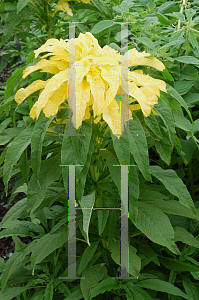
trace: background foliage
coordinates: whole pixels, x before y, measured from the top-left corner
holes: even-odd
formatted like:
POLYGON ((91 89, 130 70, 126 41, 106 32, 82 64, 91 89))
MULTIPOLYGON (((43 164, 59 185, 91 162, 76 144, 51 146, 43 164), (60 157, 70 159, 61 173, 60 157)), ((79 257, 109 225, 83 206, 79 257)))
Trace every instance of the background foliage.
MULTIPOLYGON (((17 300, 82 299, 103 299, 168 300, 188 299, 199 300, 199 229, 198 225, 199 187, 199 153, 198 149, 199 129, 199 77, 198 73, 199 57, 198 37, 199 29, 199 1, 168 1, 138 0, 108 1, 93 0, 89 3, 69 1, 74 16, 69 15, 64 11, 55 12, 57 3, 50 0, 1 1, 0 7, 1 23, 1 72, 11 61, 11 73, 6 83, 1 85, 0 98, 0 145, 5 146, 0 158, 1 166, 1 183, 7 192, 9 179, 16 177, 12 195, 8 200, 8 204, 12 202, 17 193, 23 192, 27 195, 11 208, 0 224, 1 228, 0 237, 12 236, 15 246, 15 252, 6 263, 0 257, 1 285, 0 300, 8 300, 17 296, 17 300), (14 95, 19 88, 26 86, 36 79, 49 79, 47 74, 35 73, 23 80, 21 78, 23 70, 36 62, 33 51, 41 46, 48 38, 67 39, 69 32, 69 22, 76 22, 76 37, 81 32, 91 32, 98 40, 101 47, 108 45, 117 50, 121 48, 121 22, 129 22, 129 50, 135 47, 139 51, 147 51, 164 63, 166 68, 162 73, 145 67, 140 68, 153 77, 166 81, 168 94, 162 96, 155 108, 160 116, 149 115, 146 119, 139 110, 134 112, 130 127, 131 131, 139 134, 138 137, 122 138, 120 142, 112 136, 105 123, 97 124, 85 121, 79 131, 87 132, 86 137, 81 137, 79 152, 73 161, 71 153, 77 138, 58 135, 67 132, 67 125, 55 122, 55 117, 47 119, 42 112, 37 123, 29 117, 29 112, 33 104, 38 97, 38 93, 33 94, 19 107, 14 100, 14 95), (77 261, 77 276, 82 276, 87 279, 75 280, 58 279, 68 275, 67 265, 68 209, 67 193, 68 189, 67 168, 60 168, 61 162, 84 164, 84 168, 77 168, 76 178, 77 186, 77 200, 80 205, 120 207, 120 169, 112 166, 114 164, 137 164, 138 168, 129 168, 129 253, 130 275, 139 278, 128 280, 116 280, 111 278, 119 276, 120 264, 120 213, 116 211, 76 211, 77 261), (19 239, 25 236, 32 237, 32 242, 27 245, 19 239)), ((62 120, 67 117, 61 109, 56 118, 62 120)))

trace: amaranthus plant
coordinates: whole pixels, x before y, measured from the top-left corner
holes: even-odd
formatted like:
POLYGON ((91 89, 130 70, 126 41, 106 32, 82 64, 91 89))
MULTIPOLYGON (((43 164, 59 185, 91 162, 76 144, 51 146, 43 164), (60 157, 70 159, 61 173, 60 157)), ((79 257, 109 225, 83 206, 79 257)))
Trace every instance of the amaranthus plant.
MULTIPOLYGON (((1 237, 11 235, 16 245, 15 252, 2 267, 1 288, 1 296, 3 300, 22 294, 20 299, 56 299, 60 300, 81 299, 101 299, 101 293, 105 299, 169 299, 165 293, 191 300, 187 286, 189 282, 185 274, 183 281, 184 291, 174 283, 180 271, 189 272, 197 279, 198 269, 192 257, 188 263, 187 255, 199 247, 199 242, 193 235, 199 219, 199 215, 186 186, 174 170, 162 167, 162 160, 169 166, 174 145, 182 159, 183 157, 179 139, 176 135, 175 124, 183 119, 182 107, 190 114, 185 102, 172 87, 168 90, 160 72, 164 70, 164 64, 147 53, 131 49, 123 55, 109 46, 100 47, 97 40, 91 33, 87 32, 75 39, 65 40, 50 39, 35 52, 36 58, 43 53, 39 61, 34 66, 29 66, 24 70, 23 79, 33 72, 49 73, 43 81, 41 77, 29 85, 18 90, 14 98, 20 108, 27 104, 31 109, 16 129, 17 136, 7 147, 3 169, 5 187, 12 176, 21 172, 22 176, 15 188, 14 192, 24 192, 27 196, 12 207, 1 223, 1 237), (111 277, 119 275, 120 257, 120 215, 117 211, 92 209, 98 207, 120 208, 121 186, 121 171, 119 165, 131 165, 128 172, 129 198, 129 274, 137 278, 116 280, 111 277), (68 275, 67 255, 68 235, 68 165, 81 165, 76 167, 76 203, 82 210, 76 210, 77 276, 85 277, 80 280, 63 278, 68 275), (129 126, 129 133, 122 125, 121 112, 124 104, 118 96, 128 94, 129 110, 123 121, 129 126), (190 232, 183 227, 177 226, 171 215, 189 218, 193 221, 190 232), (149 165, 149 151, 151 147, 161 158, 159 165, 149 165), (68 110, 73 112, 72 123, 78 134, 70 136, 69 127, 68 110), (26 245, 21 242, 18 236, 32 236, 33 241, 26 245), (156 78, 147 75, 151 67, 157 69, 156 78), (121 61, 126 61, 127 68, 123 68, 121 61), (71 53, 71 47, 76 51, 71 53), (124 86, 127 81, 128 89, 124 86), (30 287, 37 287, 36 291, 30 287)), ((191 128, 189 133, 196 141, 191 128)))

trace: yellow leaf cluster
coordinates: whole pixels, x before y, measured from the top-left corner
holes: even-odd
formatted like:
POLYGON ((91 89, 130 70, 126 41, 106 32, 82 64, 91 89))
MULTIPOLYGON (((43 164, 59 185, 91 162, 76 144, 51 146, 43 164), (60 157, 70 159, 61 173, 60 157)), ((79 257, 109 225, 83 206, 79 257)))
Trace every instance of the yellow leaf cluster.
POLYGON ((131 71, 127 68, 131 66, 142 65, 149 66, 161 71, 165 68, 162 62, 145 52, 139 52, 135 49, 131 49, 122 56, 119 52, 106 45, 102 49, 99 45, 97 40, 90 32, 83 34, 81 32, 78 38, 67 40, 50 39, 38 49, 34 51, 37 58, 40 53, 46 53, 36 65, 27 67, 24 71, 23 78, 35 71, 46 72, 53 74, 52 78, 46 81, 37 80, 25 88, 18 90, 15 96, 15 101, 19 104, 30 95, 36 91, 41 90, 39 97, 30 111, 30 115, 32 119, 38 118, 42 109, 46 117, 56 114, 62 103, 66 100, 73 113, 72 121, 76 129, 80 127, 83 120, 91 118, 91 108, 96 122, 102 118, 108 124, 111 129, 113 134, 120 135, 122 126, 121 122, 132 118, 131 110, 136 110, 141 109, 145 117, 149 116, 151 112, 156 113, 153 107, 158 101, 158 97, 160 97, 160 91, 166 92, 166 85, 164 81, 156 79, 144 74, 141 70, 131 71), (128 94, 129 109, 122 101, 116 101, 116 96, 128 94), (122 63, 126 61, 126 68, 120 63, 122 58, 122 63), (137 100, 138 104, 131 104, 137 100), (74 53, 71 53, 71 49, 74 49, 74 53), (121 119, 121 111, 123 111, 121 119))

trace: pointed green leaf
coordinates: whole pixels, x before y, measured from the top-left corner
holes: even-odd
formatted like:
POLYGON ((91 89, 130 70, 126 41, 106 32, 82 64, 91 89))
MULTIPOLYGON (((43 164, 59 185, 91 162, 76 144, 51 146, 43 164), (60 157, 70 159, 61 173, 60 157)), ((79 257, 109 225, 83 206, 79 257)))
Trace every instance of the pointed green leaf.
POLYGON ((54 118, 54 115, 52 118, 52 115, 49 119, 45 117, 43 113, 39 115, 39 117, 35 124, 32 134, 31 139, 31 163, 32 169, 36 179, 38 179, 39 169, 40 171, 41 159, 41 155, 42 151, 43 141, 47 128, 54 118))
MULTIPOLYGON (((138 201, 138 217, 136 222, 133 222, 138 229, 143 233, 152 241, 155 243, 159 244, 166 247, 171 251, 176 254, 180 253, 177 247, 174 242, 174 231, 168 217, 159 209, 155 206, 147 203, 145 202, 138 201)), ((129 211, 129 216, 131 219, 131 211, 129 211)))
POLYGON ((17 136, 9 147, 6 154, 3 172, 5 186, 7 186, 7 184, 9 180, 11 177, 13 166, 14 165, 16 164, 24 150, 25 150, 30 143, 31 139, 32 129, 33 131, 33 125, 31 125, 20 132, 18 136, 17 136))
POLYGON ((139 120, 136 115, 132 112, 133 119, 129 121, 129 132, 130 151, 132 154, 142 174, 146 180, 151 180, 151 177, 149 169, 149 157, 147 143, 145 133, 141 124, 139 120))
POLYGON ((98 295, 100 294, 104 294, 106 291, 110 291, 115 290, 118 288, 118 285, 115 279, 110 277, 106 277, 108 278, 104 278, 98 285, 93 288, 90 289, 90 299, 92 299, 98 295))
POLYGON ((94 243, 93 244, 92 242, 90 246, 87 246, 87 247, 84 251, 82 256, 81 259, 78 271, 78 275, 80 275, 84 270, 87 265, 91 259, 92 259, 95 252, 99 243, 99 241, 94 243))
POLYGON ((89 300, 90 299, 89 294, 90 289, 96 286, 97 286, 98 282, 103 279, 103 277, 107 275, 107 271, 106 267, 102 264, 98 264, 93 266, 84 271, 83 276, 86 279, 81 279, 80 283, 80 287, 85 300, 89 300))
POLYGON ((150 168, 151 174, 161 181, 167 190, 172 194, 179 198, 180 203, 188 208, 192 210, 193 213, 195 213, 195 207, 188 191, 182 180, 178 177, 174 170, 169 169, 164 171, 161 167, 157 166, 151 166, 150 168))
POLYGON ((53 286, 52 282, 49 282, 46 287, 45 291, 44 300, 52 300, 53 298, 53 286))
POLYGON ((174 227, 175 237, 175 242, 180 241, 184 243, 194 247, 199 248, 199 242, 195 239, 193 235, 185 229, 180 227, 174 227))
POLYGON ((150 289, 162 292, 173 295, 179 296, 184 298, 185 299, 192 300, 192 298, 187 295, 181 291, 181 290, 170 283, 168 282, 157 279, 147 279, 135 284, 138 286, 148 289, 150 289))
POLYGON ((83 229, 86 234, 87 238, 88 245, 90 246, 88 234, 89 225, 91 217, 92 211, 93 205, 94 207, 95 199, 95 190, 90 194, 82 197, 82 199, 80 203, 82 209, 83 215, 83 229))

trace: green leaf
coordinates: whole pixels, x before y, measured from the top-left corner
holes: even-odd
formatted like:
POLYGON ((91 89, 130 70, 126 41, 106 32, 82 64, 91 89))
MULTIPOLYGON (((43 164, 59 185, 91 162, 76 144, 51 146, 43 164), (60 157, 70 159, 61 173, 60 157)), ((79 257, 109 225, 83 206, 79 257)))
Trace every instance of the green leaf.
POLYGON ((153 42, 147 37, 139 37, 141 38, 136 38, 136 40, 137 40, 141 43, 148 47, 150 49, 155 50, 155 46, 153 42))
POLYGON ((191 64, 195 65, 199 64, 199 60, 196 58, 192 56, 182 56, 174 58, 176 60, 183 63, 187 64, 191 64))
MULTIPOLYGON (((18 269, 26 256, 27 255, 31 252, 33 247, 36 242, 37 241, 33 241, 28 246, 27 245, 25 249, 23 248, 18 251, 15 251, 11 256, 7 262, 6 262, 3 274, 2 275, 2 279, 1 290, 2 294, 6 286, 8 280, 14 271, 18 269)), ((9 298, 8 298, 9 300, 11 299, 9 298)))
POLYGON ((107 271, 106 267, 102 264, 98 264, 93 266, 84 271, 83 276, 86 279, 81 279, 80 283, 80 287, 84 298, 85 300, 89 300, 90 299, 89 294, 90 289, 96 286, 97 286, 98 282, 103 279, 103 277, 107 275, 107 271))
POLYGON ((108 278, 104 278, 98 285, 93 288, 90 289, 90 299, 92 299, 98 295, 100 294, 104 294, 107 290, 108 291, 116 290, 118 286, 118 284, 117 284, 115 279, 110 277, 106 277, 108 278))
POLYGON ((58 231, 54 233, 53 234, 49 233, 45 235, 41 238, 37 240, 35 245, 32 250, 31 261, 32 266, 35 267, 35 265, 39 263, 46 257, 55 250, 62 247, 64 243, 66 243, 68 240, 68 227, 66 224, 65 228, 58 231), (49 246, 50 244, 50 248, 49 246))
MULTIPOLYGON (((89 150, 90 143, 92 132, 92 127, 90 119, 82 122, 82 126, 77 130, 77 136, 68 136, 68 123, 66 124, 62 146, 61 155, 61 164, 64 165, 85 165, 86 163, 87 157, 89 150), (83 134, 86 136, 78 136, 78 134, 83 134)), ((65 188, 67 193, 68 193, 68 169, 69 167, 62 166, 62 174, 65 188)), ((78 182, 80 177, 81 172, 83 168, 84 167, 80 166, 75 168, 76 178, 76 182, 78 182)))
POLYGON ((180 241, 184 243, 194 247, 199 248, 199 242, 195 239, 193 235, 185 229, 180 227, 176 227, 174 228, 175 236, 175 242, 180 241))
POLYGON ((45 196, 46 192, 47 189, 50 184, 56 180, 58 180, 60 176, 62 170, 60 166, 61 159, 60 157, 60 153, 59 153, 51 158, 50 158, 41 162, 41 168, 38 177, 38 182, 36 179, 34 175, 33 174, 29 182, 27 192, 27 211, 33 213, 36 208, 41 204, 45 196))
POLYGON ((178 80, 180 81, 176 81, 175 84, 175 88, 180 95, 184 95, 184 94, 188 93, 188 92, 192 87, 195 83, 195 81, 185 80, 178 80))
POLYGON ((113 144, 115 152, 116 152, 117 156, 118 159, 120 164, 129 165, 130 163, 130 149, 129 140, 128 136, 122 136, 118 139, 116 136, 112 135, 113 144))
POLYGON ((93 139, 91 137, 89 149, 87 156, 86 161, 82 170, 78 178, 76 176, 76 191, 77 199, 81 200, 84 193, 84 191, 86 180, 88 173, 92 156, 94 149, 94 144, 95 144, 93 139))
MULTIPOLYGON (((159 141, 155 141, 155 143, 156 149, 159 154, 161 159, 168 165, 170 164, 171 158, 171 154, 173 149, 169 139, 166 133, 164 133, 163 138, 159 141)), ((162 132, 164 132, 163 126, 162 128, 162 132)))
POLYGON ((194 272, 198 272, 199 270, 199 268, 187 262, 182 262, 176 259, 168 258, 164 257, 159 257, 160 262, 162 263, 164 267, 170 270, 172 270, 180 273, 183 272, 187 271, 190 272, 190 271, 194 272))
POLYGON ((179 198, 180 203, 190 209, 195 214, 196 214, 194 205, 190 195, 186 187, 183 182, 177 175, 174 170, 169 169, 164 171, 161 167, 157 166, 151 166, 150 168, 151 174, 161 181, 167 190, 172 194, 179 198))
MULTIPOLYGON (((139 274, 141 267, 141 258, 137 255, 136 254, 133 246, 130 245, 129 248, 129 273, 132 275, 137 277, 139 274)), ((121 265, 120 256, 121 249, 120 246, 120 241, 118 240, 116 241, 112 241, 111 245, 109 247, 112 253, 111 254, 112 259, 117 263, 115 264, 121 265)))
POLYGON ((160 23, 165 26, 171 26, 172 25, 169 19, 167 18, 163 15, 159 13, 156 13, 157 16, 160 23))
POLYGON ((193 126, 187 118, 185 117, 180 113, 176 111, 173 111, 175 121, 175 125, 179 128, 180 128, 186 131, 193 131, 193 126))
POLYGON ((92 28, 91 33, 93 34, 97 34, 103 31, 104 30, 109 28, 113 26, 113 22, 110 20, 104 20, 99 22, 92 28))
POLYGON ((27 198, 23 198, 23 199, 14 204, 8 211, 4 217, 3 218, 0 224, 0 229, 6 226, 7 223, 11 221, 18 220, 16 219, 25 217, 26 213, 26 208, 27 198))
MULTIPOLYGON (((138 217, 136 222, 133 222, 136 227, 143 233, 152 241, 155 243, 159 244, 166 247, 171 251, 176 254, 180 253, 177 247, 174 242, 174 232, 171 224, 168 217, 159 209, 154 205, 143 202, 138 201, 138 217)), ((131 212, 129 209, 129 216, 131 219, 131 212)))
POLYGON ((3 300, 8 300, 13 299, 17 296, 21 294, 25 291, 30 288, 30 284, 28 283, 26 286, 22 287, 17 287, 7 288, 3 294, 1 290, 0 293, 0 299, 3 300))
POLYGON ((19 69, 17 67, 17 70, 13 73, 12 73, 13 75, 7 80, 6 84, 6 88, 4 93, 5 99, 6 100, 11 96, 13 95, 13 91, 15 83, 17 80, 22 74, 26 67, 23 67, 19 69))
MULTIPOLYGON (((142 297, 143 295, 143 299, 141 298, 139 299, 138 297, 139 300, 155 300, 153 299, 152 299, 150 295, 143 289, 140 287, 129 281, 128 281, 126 285, 129 289, 130 288, 134 295, 134 291, 138 293, 136 294, 138 294, 140 298, 140 293, 142 297)), ((135 299, 137 300, 137 298, 135 299)))
POLYGON ((187 161, 188 164, 191 160, 197 148, 197 146, 195 142, 194 143, 193 139, 190 138, 185 140, 184 139, 180 139, 181 147, 182 145, 182 150, 185 154, 185 158, 187 161))
POLYGON ((89 225, 92 212, 92 209, 94 205, 95 201, 95 190, 90 194, 82 197, 82 199, 80 203, 82 209, 83 215, 83 229, 86 234, 88 245, 90 246, 88 234, 89 225))
POLYGON ((49 282, 46 287, 45 291, 44 300, 52 300, 53 298, 53 286, 52 282, 49 282))
POLYGON ((162 13, 168 10, 175 5, 176 5, 176 2, 174 1, 171 1, 163 3, 161 6, 159 6, 157 11, 158 13, 162 13))
POLYGON ((183 279, 182 284, 183 282, 183 286, 187 294, 191 297, 192 297, 193 300, 197 300, 199 299, 199 295, 195 284, 191 281, 189 277, 186 276, 186 278, 184 275, 183 279))
POLYGON ((84 270, 88 264, 91 259, 92 259, 95 252, 98 246, 99 242, 100 241, 93 243, 92 242, 90 246, 87 246, 87 247, 84 251, 82 256, 81 259, 78 271, 78 275, 80 275, 84 270))
POLYGON ((19 167, 22 174, 22 176, 25 182, 28 184, 28 176, 30 169, 28 164, 27 155, 27 150, 26 148, 19 159, 19 167))
POLYGON ((47 128, 54 118, 54 117, 51 116, 49 119, 45 117, 43 113, 39 115, 39 117, 35 124, 32 134, 31 139, 31 163, 32 169, 36 179, 38 179, 38 176, 41 164, 41 155, 42 151, 43 141, 47 128))
POLYGON ((185 101, 174 88, 167 84, 166 90, 170 93, 170 95, 178 101, 183 108, 184 106, 184 108, 188 114, 193 124, 193 122, 192 117, 187 105, 185 101))
POLYGON ((168 71, 166 67, 163 71, 163 75, 169 80, 174 82, 174 78, 172 76, 168 71))
POLYGON ((9 180, 11 177, 13 166, 14 165, 16 164, 24 150, 25 150, 30 143, 31 139, 32 129, 33 131, 33 125, 32 125, 22 130, 19 134, 14 140, 8 149, 6 154, 3 172, 5 186, 7 186, 7 184, 9 180))
POLYGON ((175 130, 175 126, 174 121, 171 110, 167 104, 166 103, 166 102, 159 98, 158 104, 155 104, 154 107, 157 112, 161 118, 168 131, 169 136, 172 146, 174 145, 175 137, 176 133, 175 130))
POLYGON ((193 48, 197 49, 198 45, 198 43, 196 37, 192 31, 190 29, 189 36, 189 41, 193 48))
POLYGON ((95 7, 99 9, 98 10, 102 12, 105 16, 106 13, 107 17, 110 16, 110 12, 107 6, 106 5, 102 5, 104 4, 98 0, 92 0, 92 5, 93 3, 95 7))
POLYGON ((132 154, 142 174, 146 180, 151 180, 151 177, 149 169, 149 159, 147 143, 145 133, 141 124, 139 120, 136 115, 132 112, 133 119, 129 120, 129 130, 130 134, 129 137, 130 147, 130 151, 132 154))
POLYGON ((17 14, 31 1, 29 0, 18 0, 17 7, 17 14))
MULTIPOLYGON (((109 214, 109 210, 100 209, 102 210, 97 210, 98 220, 98 230, 100 236, 103 232, 106 225, 109 214)), ((103 195, 103 198, 101 198, 98 204, 98 207, 108 207, 109 205, 109 198, 107 196, 103 195)))
POLYGON ((144 117, 144 120, 147 125, 151 130, 152 131, 160 138, 164 137, 162 135, 162 134, 159 124, 154 114, 151 113, 148 117, 144 117))
MULTIPOLYGON (((157 199, 156 198, 154 195, 153 199, 144 198, 143 200, 148 202, 154 205, 164 212, 168 214, 176 215, 190 218, 195 219, 196 219, 195 215, 191 212, 193 211, 187 209, 187 207, 186 207, 177 201, 173 200, 169 200, 165 201, 157 199)), ((148 190, 147 192, 149 192, 148 190)))
POLYGON ((68 297, 64 298, 64 300, 79 300, 83 298, 82 293, 80 288, 78 288, 78 289, 71 293, 68 297))
POLYGON ((4 145, 8 143, 10 140, 18 135, 19 135, 19 134, 22 130, 22 128, 9 128, 5 129, 2 133, 1 131, 0 138, 0 145, 4 145))
POLYGON ((179 296, 184 298, 185 299, 192 300, 192 298, 187 295, 181 291, 181 290, 170 283, 168 282, 157 279, 147 279, 140 282, 136 283, 136 285, 147 289, 151 289, 157 291, 163 292, 169 294, 179 296))

